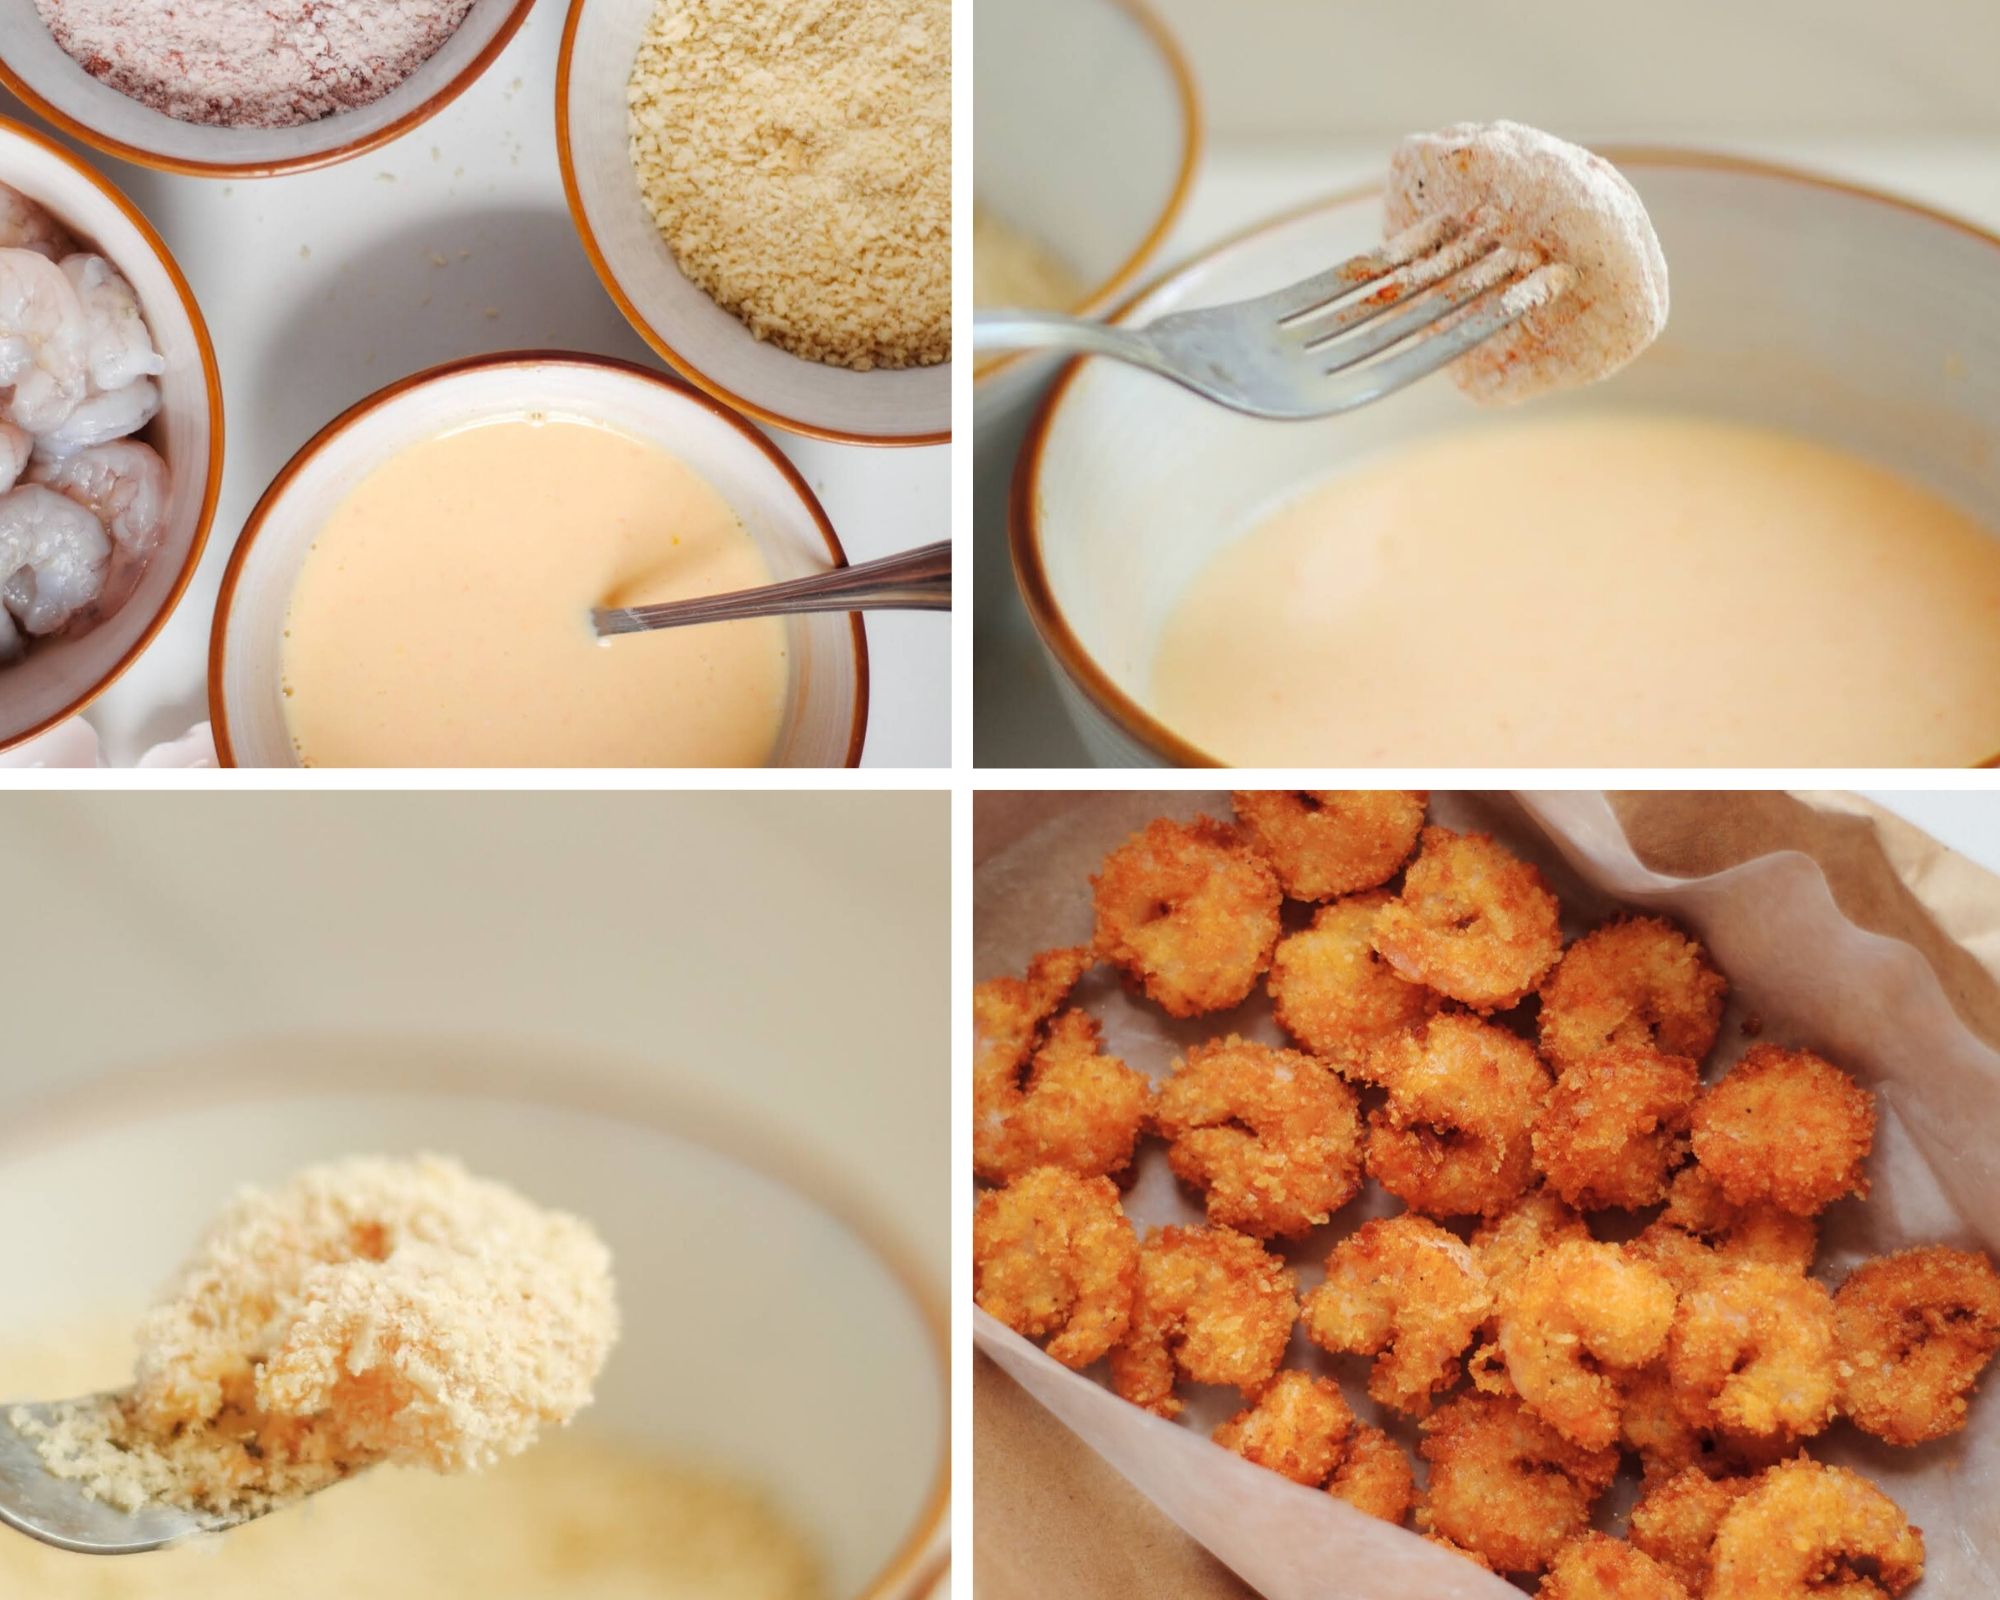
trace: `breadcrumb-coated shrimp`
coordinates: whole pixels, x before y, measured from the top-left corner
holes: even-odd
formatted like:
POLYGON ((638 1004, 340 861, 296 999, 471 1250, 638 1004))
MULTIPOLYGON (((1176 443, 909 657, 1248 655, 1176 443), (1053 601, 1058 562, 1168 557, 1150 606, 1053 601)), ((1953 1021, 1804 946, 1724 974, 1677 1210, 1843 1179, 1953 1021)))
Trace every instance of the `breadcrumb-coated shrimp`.
POLYGON ((1139 1244, 1110 1179, 1079 1177, 1058 1167, 1039 1167, 1007 1186, 980 1196, 973 1216, 974 1300, 1024 1337, 1047 1340, 1047 1352, 1062 1364, 1079 1369, 1104 1356, 1127 1332, 1138 1279, 1139 1244))
POLYGON ((1922 1578, 1925 1558, 1923 1537, 1888 1496, 1864 1477, 1848 1469, 1824 1465, 1802 1456, 1767 1470, 1724 1515, 1715 1538, 1707 1600, 1797 1600, 1810 1595, 1867 1600, 1901 1596, 1922 1578))
POLYGON ((1672 1284, 1654 1269, 1628 1256, 1618 1245, 1594 1241, 1561 1243, 1514 1274, 1498 1307, 1498 1342, 1510 1379, 1525 1405, 1570 1441, 1592 1450, 1612 1446, 1619 1437, 1621 1397, 1614 1373, 1640 1368, 1662 1352, 1674 1320, 1676 1297, 1672 1284))
MULTIPOLYGON (((1588 1241, 1591 1236, 1582 1216, 1546 1187, 1535 1188, 1493 1217, 1483 1219, 1470 1236, 1468 1245, 1489 1282, 1497 1307, 1518 1272, 1560 1242, 1588 1241)), ((1499 1348, 1497 1318, 1490 1318, 1481 1330, 1482 1341, 1467 1358, 1467 1372, 1475 1388, 1486 1393, 1510 1395, 1516 1394, 1499 1348)))
POLYGON ((1192 1046, 1156 1094, 1154 1124, 1169 1142, 1168 1161, 1177 1178, 1206 1192, 1208 1219, 1261 1238, 1302 1236, 1348 1202, 1361 1186, 1362 1134, 1358 1102, 1353 1090, 1331 1068, 1307 1055, 1230 1037, 1192 1046))
POLYGON ((1537 1600, 1691 1600, 1690 1592, 1674 1574, 1633 1545, 1598 1532, 1586 1532, 1570 1540, 1559 1549, 1536 1591, 1537 1600))
POLYGON ((1666 1193, 1669 1173, 1685 1157, 1690 1112, 1700 1087, 1696 1062, 1685 1057, 1662 1054, 1644 1045, 1611 1045, 1561 1071, 1535 1125, 1532 1142, 1536 1161, 1551 1187, 1571 1204, 1586 1209, 1637 1209, 1659 1202, 1666 1193))
POLYGON ((1400 1526, 1406 1521, 1416 1498, 1414 1471, 1405 1450, 1378 1427, 1358 1423, 1350 1437, 1345 1454, 1327 1487, 1329 1492, 1371 1516, 1400 1526))
POLYGON ((1563 1544, 1588 1526, 1593 1505, 1617 1474, 1616 1450, 1588 1450, 1567 1440, 1513 1399, 1471 1394, 1453 1400, 1424 1421, 1421 1453, 1431 1465, 1427 1491, 1418 1509, 1418 1527, 1439 1534, 1506 1572, 1536 1573, 1546 1567, 1563 1544))
POLYGON ((1698 1468, 1689 1467, 1649 1484, 1629 1515, 1628 1536, 1630 1543, 1676 1576, 1691 1596, 1704 1595, 1708 1581, 1714 1540, 1723 1516, 1756 1481, 1749 1477, 1712 1478, 1698 1468))
POLYGON ((1299 1312, 1294 1276, 1283 1262, 1250 1237, 1222 1228, 1168 1226, 1153 1233, 1141 1246, 1138 1284, 1127 1338, 1111 1351, 1111 1384, 1119 1396, 1167 1418, 1178 1415, 1182 1404, 1173 1391, 1177 1373, 1197 1383, 1237 1387, 1248 1396, 1259 1390, 1276 1373, 1299 1312))
POLYGON ((1857 1426, 1889 1443, 1908 1446, 1944 1436, 1964 1427, 1969 1397, 2000 1346, 2000 1278, 1986 1254, 1930 1245, 1868 1260, 1853 1271, 1834 1296, 1835 1337, 1839 1357, 1841 1409, 1857 1426))
POLYGON ((1079 949, 1045 951, 1032 959, 1026 979, 998 978, 975 987, 974 1166, 980 1180, 1003 1183, 1041 1165, 1057 1165, 1084 1176, 1114 1175, 1128 1167, 1152 1097, 1148 1078, 1100 1049, 1098 1023, 1079 1010, 1054 1014, 1089 963, 1088 953, 1079 949))
POLYGON ((1724 1077, 1698 1099, 1691 1118, 1694 1155, 1733 1204, 1771 1203, 1800 1216, 1811 1216, 1846 1194, 1865 1196, 1869 1185, 1862 1167, 1872 1147, 1876 1118, 1873 1097, 1844 1072, 1811 1052, 1762 1044, 1752 1047, 1724 1077))
POLYGON ((1313 1342, 1334 1353, 1375 1354, 1368 1391, 1378 1402, 1410 1415, 1428 1411, 1433 1393, 1456 1382, 1458 1357, 1492 1308, 1491 1292, 1467 1245, 1425 1217, 1408 1214, 1369 1221, 1335 1246, 1327 1262, 1325 1281, 1306 1295, 1303 1311, 1305 1332, 1313 1342))
POLYGON ((1539 1033, 1542 1051, 1560 1072, 1613 1045, 1643 1046, 1700 1063, 1714 1046, 1729 983, 1712 965, 1703 946, 1663 918, 1629 917, 1605 924, 1571 944, 1541 986, 1539 1033))
POLYGON ((1291 1369, 1280 1373, 1253 1403, 1218 1426, 1212 1435, 1213 1441, 1255 1463, 1311 1488, 1325 1484, 1344 1454, 1356 1420, 1335 1381, 1291 1369))
POLYGON ((1311 1052, 1346 1069, 1360 1066, 1378 1043, 1426 1019, 1440 1003, 1435 993, 1402 977, 1373 949, 1372 934, 1376 917, 1390 899, 1385 893, 1352 896, 1319 908, 1310 927, 1282 938, 1275 948, 1268 983, 1276 1019, 1289 1035, 1311 1052))
POLYGON ((1668 1368, 1683 1417, 1691 1426, 1764 1439, 1798 1439, 1820 1432, 1833 1417, 1836 1386, 1832 1298, 1821 1283, 1782 1267, 1732 1264, 1712 1272, 1681 1295, 1668 1348, 1668 1368))
POLYGON ((1529 1045, 1508 1031, 1463 1014, 1441 1014, 1417 1029, 1384 1042, 1371 1054, 1364 1074, 1387 1089, 1387 1100, 1369 1115, 1368 1173, 1411 1208, 1435 1216, 1498 1213, 1527 1191, 1533 1177, 1532 1127, 1551 1085, 1549 1074, 1529 1045))
POLYGON ((1633 1242, 1633 1248, 1683 1287, 1719 1264, 1760 1264, 1783 1267, 1802 1274, 1810 1271, 1817 1249, 1817 1225, 1812 1218, 1795 1215, 1768 1204, 1732 1205, 1707 1170, 1697 1164, 1682 1168, 1670 1182, 1665 1209, 1633 1242))
POLYGON ((1299 900, 1318 901, 1377 887, 1390 879, 1410 856, 1423 824, 1429 795, 1423 792, 1389 791, 1236 791, 1232 797, 1234 810, 1252 845, 1270 862, 1286 894, 1299 900))
POLYGON ((1169 1015, 1187 1017, 1233 1007, 1245 998, 1268 967, 1279 930, 1280 887, 1271 867, 1245 844, 1235 830, 1212 818, 1199 816, 1189 825, 1158 818, 1113 851, 1093 879, 1097 953, 1120 969, 1169 1015))
POLYGON ((1710 1477, 1724 1478, 1762 1470, 1795 1448, 1795 1441, 1787 1434, 1764 1439, 1718 1431, 1711 1416, 1694 1425, 1685 1417, 1665 1358, 1634 1371, 1619 1374, 1621 1443, 1639 1456, 1643 1480, 1650 1485, 1691 1467, 1710 1477))
POLYGON ((1406 871, 1402 893, 1376 918, 1375 947, 1401 975, 1484 1013, 1513 1006, 1534 989, 1560 955, 1559 905, 1537 869, 1514 856, 1489 836, 1431 826, 1423 829, 1420 853, 1406 871))
POLYGON ((1461 1558, 1486 1571, 1497 1571, 1492 1562, 1485 1557, 1436 1532, 1427 1532, 1419 1535, 1425 1540, 1461 1558))

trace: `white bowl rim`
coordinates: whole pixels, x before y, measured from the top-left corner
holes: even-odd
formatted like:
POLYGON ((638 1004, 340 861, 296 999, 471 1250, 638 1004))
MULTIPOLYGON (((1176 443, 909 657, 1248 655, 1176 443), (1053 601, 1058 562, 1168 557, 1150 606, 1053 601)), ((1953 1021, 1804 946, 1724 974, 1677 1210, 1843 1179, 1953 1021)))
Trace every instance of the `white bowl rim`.
POLYGON ((0 117, 0 141, 17 137, 60 161, 112 203, 140 234, 173 285, 192 330, 201 361, 208 406, 209 443, 206 484, 189 547, 181 567, 160 606, 125 654, 82 694, 51 715, 17 733, 0 737, 0 751, 22 744, 85 709, 129 669, 163 629, 182 599, 198 568, 220 498, 224 452, 224 403, 218 363, 209 330, 193 291, 168 246, 139 209, 106 177, 59 143, 38 130, 9 118, 0 117))
POLYGON ((156 170, 184 176, 247 179, 291 174, 338 164, 401 137, 442 111, 483 75, 524 23, 536 0, 512 0, 511 9, 487 43, 450 79, 403 114, 379 128, 333 148, 290 157, 241 161, 206 161, 165 155, 117 138, 69 114, 44 98, 0 53, 0 83, 45 121, 105 154, 156 170))
MULTIPOLYGON (((1158 760, 1181 767, 1221 767, 1227 764, 1173 731, 1118 686, 1084 646, 1061 609, 1042 558, 1039 506, 1041 457, 1086 356, 1069 360, 1052 382, 1032 418, 1011 478, 1006 533, 1017 589, 1042 644, 1058 670, 1120 733, 1158 760)), ((1686 147, 1616 144, 1593 148, 1616 165, 1705 171, 1779 180, 1894 209, 2000 249, 2000 235, 1946 211, 1862 184, 1775 162, 1686 147)), ((1107 322, 1122 323, 1156 295, 1225 254, 1256 243, 1264 235, 1311 216, 1378 200, 1382 185, 1369 184, 1305 202, 1225 236, 1142 286, 1106 317, 1107 322)), ((2000 768, 2000 750, 1973 766, 2000 768)))
MULTIPOLYGON (((296 476, 328 445, 369 413, 418 389, 449 383, 466 374, 504 367, 575 366, 644 380, 675 401, 695 405, 724 421, 760 450, 781 475, 816 524, 835 568, 849 565, 844 548, 822 504, 796 466, 769 438, 729 407, 705 393, 684 388, 655 370, 621 359, 576 351, 521 349, 458 358, 408 375, 366 396, 328 422, 294 453, 271 481, 244 522, 222 576, 210 631, 207 699, 219 766, 236 767, 223 686, 230 615, 237 585, 259 531, 296 476)), ((858 767, 865 739, 870 699, 869 653, 862 618, 859 612, 849 614, 856 680, 852 726, 843 766, 858 767)))
MULTIPOLYGON (((1071 315, 1091 317, 1103 312, 1145 267, 1179 218, 1191 189, 1205 140, 1205 126, 1194 75, 1185 51, 1174 33, 1147 0, 1107 0, 1128 13, 1159 54, 1174 87, 1181 110, 1182 154, 1176 179, 1165 202, 1149 230, 1111 274, 1064 311, 1071 315)), ((974 367, 974 389, 1032 355, 1030 351, 1006 352, 974 367)))

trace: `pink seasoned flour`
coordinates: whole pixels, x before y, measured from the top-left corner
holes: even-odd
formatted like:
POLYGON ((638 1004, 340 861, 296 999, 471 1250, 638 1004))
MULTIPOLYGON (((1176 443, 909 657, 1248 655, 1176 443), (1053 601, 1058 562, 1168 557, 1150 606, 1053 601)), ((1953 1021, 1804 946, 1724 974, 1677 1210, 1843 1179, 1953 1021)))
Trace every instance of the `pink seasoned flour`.
POLYGON ((37 0, 38 11, 57 43, 92 75, 132 99, 182 121, 225 126, 271 128, 292 126, 370 104, 400 84, 441 48, 462 22, 473 0, 37 0))

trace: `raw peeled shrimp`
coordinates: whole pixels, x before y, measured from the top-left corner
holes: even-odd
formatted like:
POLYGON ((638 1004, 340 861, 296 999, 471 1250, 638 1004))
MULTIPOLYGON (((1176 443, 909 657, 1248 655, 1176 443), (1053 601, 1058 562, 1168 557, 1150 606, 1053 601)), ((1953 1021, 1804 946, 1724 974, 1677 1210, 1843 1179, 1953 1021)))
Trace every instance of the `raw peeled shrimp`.
MULTIPOLYGON (((91 510, 127 556, 142 560, 157 547, 165 525, 171 486, 167 465, 151 447, 140 441, 119 439, 61 457, 39 457, 28 472, 29 481, 55 489, 91 510)), ((0 478, 4 478, 4 454, 0 454, 0 478)))
POLYGON ((75 249, 74 242, 45 208, 7 185, 0 183, 0 248, 30 250, 57 262, 75 249))
POLYGON ((127 387, 139 379, 158 376, 165 370, 165 361, 155 350, 136 293, 114 265, 100 255, 81 253, 65 257, 60 264, 83 308, 87 325, 89 382, 92 393, 106 393, 127 387))
POLYGON ((25 631, 38 637, 58 630, 101 596, 111 544, 97 518, 76 502, 51 489, 33 484, 18 486, 0 498, 0 571, 8 574, 0 588, 0 598, 25 631))
POLYGON ((25 653, 25 642, 10 613, 0 606, 0 665, 11 664, 25 653))
POLYGON ((8 423, 0 422, 0 495, 10 490, 27 469, 33 449, 33 441, 26 431, 8 423))
POLYGON ((45 454, 60 457, 126 437, 142 428, 160 411, 161 398, 157 385, 147 378, 138 378, 120 388, 90 395, 75 405, 61 423, 37 435, 38 449, 45 454))
POLYGON ((55 263, 29 249, 0 248, 0 388, 11 390, 0 404, 0 418, 39 437, 63 423, 88 391, 88 320, 69 280, 55 263))

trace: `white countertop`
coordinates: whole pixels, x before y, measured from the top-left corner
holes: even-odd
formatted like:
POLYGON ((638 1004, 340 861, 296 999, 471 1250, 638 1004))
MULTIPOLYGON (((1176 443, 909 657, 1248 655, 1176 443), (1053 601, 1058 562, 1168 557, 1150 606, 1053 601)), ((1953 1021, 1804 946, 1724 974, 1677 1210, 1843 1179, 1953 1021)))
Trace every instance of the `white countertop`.
MULTIPOLYGON (((210 621, 222 571, 244 516, 289 455, 337 412, 404 374, 453 358, 512 347, 567 347, 661 366, 608 298, 577 241, 564 202, 554 147, 553 82, 564 4, 541 0, 518 35, 478 82, 442 114, 387 147, 321 172, 228 183, 164 175, 80 151, 124 189, 161 232, 194 287, 215 341, 226 398, 226 462, 219 509, 198 573, 170 622, 137 664, 88 711, 110 765, 129 765, 142 751, 206 719, 205 676, 210 621)), ((950 448, 870 449, 773 434, 823 501, 852 561, 861 561, 946 536, 949 514, 950 448)), ((871 703, 864 759, 869 766, 933 766, 950 762, 950 627, 941 615, 877 613, 866 620, 871 660, 871 703)), ((42 126, 2 93, 0 113, 42 126)))

